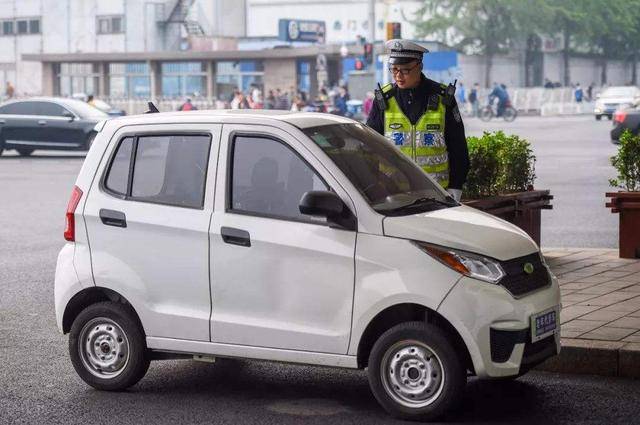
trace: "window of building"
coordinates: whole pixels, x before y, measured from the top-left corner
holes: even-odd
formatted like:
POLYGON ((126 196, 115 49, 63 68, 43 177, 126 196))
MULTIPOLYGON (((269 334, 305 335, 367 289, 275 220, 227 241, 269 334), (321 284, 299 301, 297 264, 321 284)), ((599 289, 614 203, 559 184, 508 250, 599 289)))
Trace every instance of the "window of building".
POLYGON ((304 92, 308 94, 310 92, 311 84, 311 62, 304 60, 299 60, 297 63, 297 70, 298 90, 304 92))
POLYGON ((17 33, 20 34, 27 34, 28 32, 28 21, 26 20, 18 20, 17 23, 17 33))
POLYGON ((14 33, 14 21, 3 21, 2 24, 2 35, 13 35, 14 33))
POLYGON ((108 16, 97 16, 97 34, 115 34, 124 32, 123 24, 124 20, 123 15, 112 15, 108 16))
POLYGON ((204 62, 166 62, 161 64, 162 84, 162 94, 167 97, 202 96, 206 94, 206 74, 204 62))
POLYGON ((109 64, 109 95, 116 97, 149 98, 151 90, 150 87, 150 73, 149 64, 142 62, 133 62, 131 63, 113 63, 109 64))
POLYGON ((38 19, 33 19, 29 20, 29 33, 32 34, 39 34, 40 32, 40 20, 38 19))
POLYGON ((59 67, 59 72, 58 76, 59 82, 57 95, 65 96, 69 96, 80 93, 87 94, 96 94, 98 86, 98 64, 80 63, 61 63, 59 67))
POLYGON ((216 62, 216 87, 219 99, 230 101, 233 95, 233 91, 237 88, 247 94, 252 84, 263 90, 263 82, 264 70, 262 61, 237 61, 235 62, 227 61, 216 62))
POLYGON ((106 189, 126 196, 130 200, 193 208, 203 208, 206 176, 211 140, 210 135, 154 135, 131 138, 125 138, 120 145, 111 165, 105 183, 106 189), (134 167, 129 167, 132 150, 136 152, 134 167))
POLYGON ((0 35, 15 35, 40 34, 41 30, 40 26, 41 22, 40 18, 21 18, 13 20, 3 20, 0 29, 0 35))
POLYGON ((275 140, 261 137, 245 136, 240 136, 235 138, 233 145, 233 162, 231 173, 230 210, 263 216, 300 221, 323 221, 319 219, 313 219, 300 213, 299 208, 299 203, 304 193, 313 190, 328 190, 327 186, 308 164, 284 144, 275 140))

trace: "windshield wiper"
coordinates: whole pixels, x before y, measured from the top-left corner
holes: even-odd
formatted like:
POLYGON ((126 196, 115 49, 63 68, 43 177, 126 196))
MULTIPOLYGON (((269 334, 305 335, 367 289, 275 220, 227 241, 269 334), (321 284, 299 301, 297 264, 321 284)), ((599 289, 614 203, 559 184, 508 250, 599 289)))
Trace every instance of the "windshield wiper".
POLYGON ((446 197, 444 201, 433 197, 421 197, 413 200, 406 204, 387 210, 397 212, 402 210, 409 209, 420 206, 428 204, 432 204, 441 205, 447 207, 452 207, 460 205, 451 197, 446 197))

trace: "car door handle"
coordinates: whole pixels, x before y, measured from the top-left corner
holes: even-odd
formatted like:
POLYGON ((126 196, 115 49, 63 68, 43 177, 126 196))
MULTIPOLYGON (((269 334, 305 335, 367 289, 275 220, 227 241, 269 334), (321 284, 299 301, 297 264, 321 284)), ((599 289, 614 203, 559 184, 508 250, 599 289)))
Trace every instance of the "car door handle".
POLYGON ((100 209, 99 214, 101 220, 104 225, 126 228, 127 226, 125 213, 121 212, 107 209, 100 209))
POLYGON ((46 125, 47 123, 47 121, 45 120, 38 120, 38 125, 46 125))
POLYGON ((250 235, 247 231, 239 229, 227 227, 221 227, 221 234, 222 238, 225 243, 247 247, 251 247, 250 235))

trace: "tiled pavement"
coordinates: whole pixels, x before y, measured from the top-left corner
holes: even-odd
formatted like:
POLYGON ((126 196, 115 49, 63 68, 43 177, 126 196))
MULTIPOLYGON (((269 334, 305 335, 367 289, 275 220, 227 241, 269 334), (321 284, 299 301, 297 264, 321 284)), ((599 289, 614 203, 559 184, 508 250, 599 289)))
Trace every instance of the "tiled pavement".
POLYGON ((574 357, 564 365, 571 368, 571 364, 577 361, 572 350, 581 350, 578 356, 586 363, 597 363, 597 357, 607 358, 610 364, 604 365, 587 364, 577 368, 587 372, 640 377, 640 365, 636 364, 640 354, 640 260, 619 259, 617 250, 605 249, 544 249, 544 255, 554 274, 558 277, 562 295, 561 330, 563 352, 560 357, 569 353, 574 357))
POLYGON ((583 339, 640 343, 640 260, 619 259, 617 250, 605 250, 553 249, 544 251, 544 255, 554 274, 558 277, 561 290, 563 309, 561 313, 562 330, 560 335, 564 338, 583 339))

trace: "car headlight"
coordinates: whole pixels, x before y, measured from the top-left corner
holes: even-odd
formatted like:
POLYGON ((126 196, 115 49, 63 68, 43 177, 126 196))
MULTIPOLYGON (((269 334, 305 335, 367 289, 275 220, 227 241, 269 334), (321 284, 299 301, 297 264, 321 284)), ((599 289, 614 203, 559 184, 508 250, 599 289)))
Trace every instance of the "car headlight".
POLYGON ((496 260, 476 254, 421 242, 414 241, 415 244, 422 250, 443 264, 456 271, 466 276, 478 279, 490 283, 497 284, 506 274, 500 265, 496 260))

